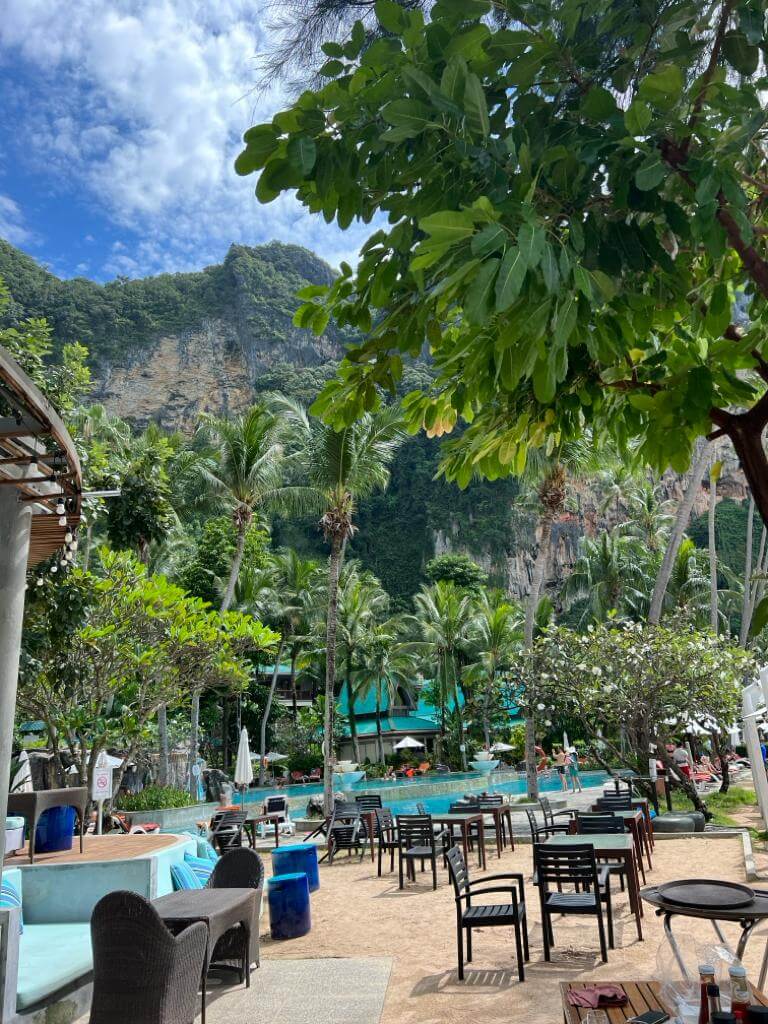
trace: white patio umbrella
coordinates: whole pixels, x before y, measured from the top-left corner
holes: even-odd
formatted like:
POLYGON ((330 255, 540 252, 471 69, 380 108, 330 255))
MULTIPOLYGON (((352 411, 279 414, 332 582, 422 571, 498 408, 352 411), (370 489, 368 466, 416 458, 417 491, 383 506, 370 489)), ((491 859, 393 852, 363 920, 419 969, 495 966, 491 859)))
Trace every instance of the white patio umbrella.
POLYGON ((276 763, 283 760, 287 759, 287 755, 273 751, 269 751, 265 756, 265 760, 270 763, 276 763))
POLYGON ((249 747, 249 739, 246 727, 241 729, 234 775, 234 781, 237 786, 241 787, 242 791, 242 803, 245 804, 245 790, 253 780, 254 776, 251 761, 251 755, 249 747))
POLYGON ((33 784, 29 756, 26 750, 22 750, 19 759, 19 767, 11 783, 10 789, 10 793, 33 792, 33 784))
POLYGON ((401 740, 394 744, 393 749, 410 749, 423 748, 425 744, 408 735, 401 740))
POLYGON ((567 752, 571 746, 567 732, 564 729, 563 736, 563 750, 567 752))
POLYGON ((499 753, 508 752, 514 749, 511 745, 500 741, 493 744, 490 748, 491 752, 495 753, 499 753))

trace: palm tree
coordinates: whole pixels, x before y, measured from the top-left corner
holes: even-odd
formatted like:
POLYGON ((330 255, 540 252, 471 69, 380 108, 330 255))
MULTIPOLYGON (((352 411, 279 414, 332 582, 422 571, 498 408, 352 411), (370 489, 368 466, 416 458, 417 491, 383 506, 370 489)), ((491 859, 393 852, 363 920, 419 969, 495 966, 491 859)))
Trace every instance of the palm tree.
POLYGON ((291 492, 283 485, 284 450, 281 438, 281 421, 275 413, 261 405, 254 405, 242 415, 230 420, 206 415, 202 417, 199 429, 209 448, 197 463, 196 470, 205 488, 232 517, 236 538, 229 575, 221 603, 221 610, 226 611, 231 606, 243 557, 247 532, 256 514, 284 507, 291 492))
MULTIPOLYGON (((434 668, 434 690, 440 715, 437 758, 442 760, 442 748, 445 738, 447 713, 452 701, 458 718, 460 745, 464 748, 464 726, 461 702, 461 672, 469 649, 473 604, 473 597, 449 581, 440 581, 430 587, 424 587, 414 597, 415 614, 410 618, 421 640, 417 647, 434 668)), ((466 752, 462 750, 463 767, 466 771, 466 752)))
POLYGON ((349 563, 344 569, 341 577, 338 604, 337 646, 339 654, 339 661, 344 667, 343 676, 346 689, 350 732, 355 761, 361 761, 358 739, 355 706, 356 693, 354 682, 354 675, 358 668, 358 663, 377 615, 386 611, 389 601, 388 596, 376 578, 370 573, 361 572, 358 563, 349 563))
MULTIPOLYGON (((222 612, 228 610, 232 603, 243 559, 248 530, 257 514, 290 508, 300 508, 308 499, 304 488, 285 486, 283 482, 284 452, 281 435, 284 424, 275 412, 258 403, 241 415, 230 420, 206 415, 201 418, 198 437, 206 446, 200 457, 193 462, 191 469, 218 507, 229 512, 235 529, 236 539, 229 575, 220 606, 222 612)), ((191 705, 190 750, 190 792, 197 786, 192 771, 198 744, 200 691, 194 688, 191 705)))
POLYGON ((395 616, 384 621, 374 623, 370 629, 366 641, 361 667, 356 672, 355 693, 364 699, 373 688, 375 695, 375 712, 378 756, 381 764, 385 764, 382 724, 382 713, 386 696, 387 707, 391 707, 395 702, 398 692, 409 694, 412 690, 416 667, 415 653, 411 644, 402 641, 405 625, 402 617, 395 616))
POLYGON ((389 479, 389 467, 404 438, 401 415, 397 407, 391 406, 366 415, 339 432, 316 419, 311 419, 300 405, 287 399, 276 397, 273 403, 293 429, 294 463, 312 492, 314 501, 324 509, 320 522, 325 539, 330 547, 326 628, 326 662, 324 744, 324 806, 329 814, 333 804, 333 718, 335 710, 338 601, 340 572, 347 544, 355 533, 354 516, 359 500, 387 486, 389 479))
POLYGON ((710 467, 709 478, 708 525, 708 545, 710 576, 710 625, 713 631, 717 633, 719 624, 718 603, 718 578, 715 522, 717 499, 717 482, 722 470, 722 461, 714 461, 710 467))
POLYGON ((666 543, 671 525, 674 520, 671 501, 660 499, 660 489, 658 484, 644 481, 633 489, 629 490, 625 497, 626 519, 620 524, 619 529, 628 535, 639 539, 648 552, 660 552, 666 543))
POLYGON ((684 537, 674 562, 665 597, 665 609, 681 612, 687 617, 701 625, 708 620, 709 610, 710 578, 705 565, 707 557, 705 552, 696 546, 692 539, 684 537))
POLYGON ((633 537, 614 530, 604 532, 597 538, 582 537, 580 544, 581 551, 563 588, 563 598, 569 606, 586 597, 588 603, 581 622, 590 614, 595 621, 603 621, 613 612, 637 617, 647 603, 654 566, 653 555, 633 537))
POLYGON ((480 595, 473 609, 470 631, 473 660, 465 671, 465 677, 468 681, 481 684, 482 690, 482 709, 481 716, 485 747, 491 746, 491 711, 498 687, 500 674, 509 667, 520 649, 523 638, 521 608, 509 602, 501 592, 484 590, 480 595))
POLYGON ((313 599, 313 586, 317 565, 314 561, 302 558, 295 550, 287 549, 273 554, 265 568, 259 572, 254 594, 247 607, 281 634, 269 689, 260 727, 260 744, 261 760, 258 784, 263 785, 266 780, 265 756, 267 752, 267 729, 284 650, 292 650, 292 675, 295 675, 295 666, 299 648, 297 642, 307 611, 313 599))

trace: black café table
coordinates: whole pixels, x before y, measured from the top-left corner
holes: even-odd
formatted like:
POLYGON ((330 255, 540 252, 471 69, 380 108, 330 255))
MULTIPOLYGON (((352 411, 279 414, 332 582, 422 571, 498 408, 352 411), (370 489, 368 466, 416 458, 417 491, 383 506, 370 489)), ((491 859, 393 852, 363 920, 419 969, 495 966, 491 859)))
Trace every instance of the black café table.
MULTIPOLYGON (((741 934, 735 951, 737 958, 741 960, 747 943, 755 927, 768 918, 768 892, 759 889, 753 890, 754 895, 751 901, 742 906, 729 906, 717 905, 723 894, 723 883, 716 880, 690 880, 698 884, 696 905, 684 905, 665 899, 664 890, 672 884, 645 887, 641 891, 641 898, 656 909, 656 914, 664 917, 664 929, 674 955, 685 979, 689 976, 672 929, 672 917, 679 916, 710 921, 718 938, 724 945, 729 946, 720 927, 720 922, 733 922, 740 926, 741 934)), ((762 964, 757 988, 762 991, 768 967, 768 948, 767 944, 762 964)))
POLYGON ((205 1024, 206 1004, 206 981, 209 964, 217 942, 225 932, 239 925, 244 928, 248 937, 245 965, 246 988, 250 986, 250 940, 256 890, 249 888, 229 888, 225 889, 198 889, 177 891, 153 900, 153 905, 168 928, 173 932, 180 931, 197 921, 202 921, 208 929, 208 940, 202 974, 202 991, 201 1022, 205 1024))

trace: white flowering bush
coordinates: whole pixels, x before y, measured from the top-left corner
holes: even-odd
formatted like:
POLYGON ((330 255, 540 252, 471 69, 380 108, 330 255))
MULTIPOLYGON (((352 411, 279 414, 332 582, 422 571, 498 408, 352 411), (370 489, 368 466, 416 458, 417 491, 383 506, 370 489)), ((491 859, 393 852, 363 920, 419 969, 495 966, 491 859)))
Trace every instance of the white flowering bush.
POLYGON ((709 732, 724 732, 736 721, 740 708, 740 691, 745 680, 751 680, 758 670, 752 655, 711 633, 698 631, 689 626, 653 626, 643 623, 613 621, 589 626, 585 633, 559 626, 548 629, 536 641, 532 657, 523 668, 528 705, 538 708, 538 717, 566 716, 578 720, 591 743, 595 756, 606 765, 627 767, 646 775, 652 750, 666 760, 665 744, 693 723, 709 732))

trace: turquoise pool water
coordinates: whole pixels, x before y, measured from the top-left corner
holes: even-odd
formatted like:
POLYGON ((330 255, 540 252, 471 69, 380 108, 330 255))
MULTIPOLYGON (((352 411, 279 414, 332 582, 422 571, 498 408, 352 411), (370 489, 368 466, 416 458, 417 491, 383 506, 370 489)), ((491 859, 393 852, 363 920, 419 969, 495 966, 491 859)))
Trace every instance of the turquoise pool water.
MULTIPOLYGON (((424 805, 428 813, 434 814, 448 812, 450 806, 461 794, 460 787, 445 794, 426 797, 416 800, 385 798, 385 802, 395 815, 417 813, 417 802, 424 805)), ((522 777, 517 779, 504 781, 497 784, 490 783, 487 788, 488 792, 508 794, 515 796, 520 796, 526 793, 526 779, 522 777)), ((580 772, 582 784, 585 788, 602 785, 608 778, 607 773, 602 771, 580 772)), ((539 791, 546 793, 550 792, 557 793, 561 791, 559 776, 555 773, 548 777, 539 777, 539 791)))
MULTIPOLYGON (((371 790, 388 791, 383 801, 397 813, 414 813, 416 809, 416 798, 409 801, 405 795, 410 787, 433 783, 445 785, 445 795, 417 798, 431 812, 447 811, 449 805, 462 794, 462 782, 470 779, 477 780, 481 774, 477 772, 454 772, 387 781, 380 779, 363 780, 346 790, 353 799, 354 793, 371 790)), ((322 792, 322 784, 306 784, 283 787, 278 789, 252 789, 246 798, 251 801, 278 794, 293 797, 303 797, 322 792)), ((524 795, 526 791, 525 777, 521 774, 511 778, 509 774, 493 774, 489 777, 488 792, 518 795, 524 795)), ((542 792, 557 792, 561 790, 560 779, 556 772, 552 771, 539 776, 539 787, 542 792)), ((609 777, 605 771, 581 772, 582 785, 586 787, 602 785, 609 777)))

